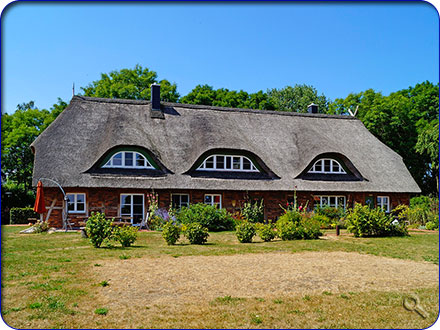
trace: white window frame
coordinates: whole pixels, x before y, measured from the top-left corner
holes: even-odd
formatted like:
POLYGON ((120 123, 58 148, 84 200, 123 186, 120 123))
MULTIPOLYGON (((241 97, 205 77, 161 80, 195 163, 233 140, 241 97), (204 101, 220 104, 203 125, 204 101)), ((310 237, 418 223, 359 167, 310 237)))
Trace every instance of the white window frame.
POLYGON ((111 157, 103 167, 104 168, 124 168, 143 169, 155 169, 154 167, 143 154, 140 153, 135 151, 120 151, 111 156, 111 157), (131 166, 129 166, 125 165, 125 161, 126 153, 132 153, 133 155, 133 162, 131 166), (116 155, 119 155, 117 154, 122 154, 121 161, 121 165, 115 165, 114 166, 113 161, 116 155), (144 166, 137 166, 136 163, 136 159, 137 155, 138 155, 144 159, 144 166))
POLYGON ((131 211, 129 215, 125 214, 123 216, 122 211, 122 207, 123 205, 122 200, 122 196, 142 196, 142 219, 146 218, 145 217, 145 198, 144 194, 134 193, 121 193, 120 196, 120 200, 119 211, 120 217, 128 216, 132 218, 131 220, 131 224, 134 226, 139 226, 140 224, 141 223, 135 224, 134 224, 133 207, 133 198, 131 198, 131 202, 130 207, 131 205, 131 211))
POLYGON ((247 157, 245 156, 237 155, 215 154, 216 155, 211 155, 206 158, 198 168, 197 170, 204 171, 223 171, 232 172, 230 171, 237 172, 259 172, 259 171, 252 161, 247 157), (224 168, 217 168, 217 157, 224 157, 224 168), (234 169, 233 166, 233 159, 236 158, 240 158, 240 165, 239 169, 234 169), (250 163, 250 169, 244 169, 243 167, 244 159, 248 160, 250 163), (207 168, 206 164, 207 160, 211 159, 212 157, 213 161, 213 168, 207 168), (226 162, 227 164, 226 157, 230 158, 230 162, 231 166, 230 168, 226 168, 226 162))
POLYGON ((322 207, 325 206, 333 207, 337 208, 341 207, 338 204, 338 198, 344 198, 344 202, 343 209, 346 209, 347 198, 343 195, 319 195, 319 201, 319 205, 317 205, 318 203, 318 201, 315 201, 315 207, 318 206, 322 207), (323 206, 322 200, 323 198, 327 198, 328 202, 330 197, 334 197, 336 202, 336 205, 334 206, 328 205, 330 204, 324 204, 323 206))
POLYGON ((346 172, 342 166, 337 160, 330 158, 321 158, 315 162, 308 172, 309 173, 331 174, 346 174, 346 172), (330 171, 325 171, 324 166, 324 161, 326 160, 330 161, 330 171), (339 165, 339 171, 337 171, 333 170, 333 166, 335 163, 339 165), (316 170, 315 167, 317 163, 321 163, 321 170, 316 170))
POLYGON ((86 213, 86 194, 84 193, 66 193, 66 196, 72 195, 74 196, 74 200, 72 201, 67 201, 68 205, 71 204, 75 205, 73 210, 68 210, 68 212, 69 214, 74 213, 86 213), (84 197, 84 210, 78 210, 78 203, 77 199, 78 195, 83 195, 84 197))
POLYGON ((219 208, 222 208, 222 195, 220 194, 206 194, 204 195, 204 199, 203 203, 207 205, 212 205, 210 206, 218 205, 219 208), (215 196, 219 196, 220 198, 220 203, 218 204, 214 203, 214 198, 215 196), (211 203, 209 204, 205 202, 206 196, 211 196, 211 203))
POLYGON ((377 196, 376 199, 377 207, 379 207, 386 212, 390 212, 390 197, 388 196, 377 196), (384 209, 384 199, 388 200, 387 201, 386 205, 386 209, 384 209))
POLYGON ((190 195, 185 193, 172 193, 171 196, 171 207, 173 207, 173 197, 175 196, 179 196, 179 209, 180 209, 184 206, 184 207, 188 207, 190 203, 190 195), (184 205, 182 207, 182 199, 181 201, 182 196, 187 196, 188 200, 188 205, 184 205))

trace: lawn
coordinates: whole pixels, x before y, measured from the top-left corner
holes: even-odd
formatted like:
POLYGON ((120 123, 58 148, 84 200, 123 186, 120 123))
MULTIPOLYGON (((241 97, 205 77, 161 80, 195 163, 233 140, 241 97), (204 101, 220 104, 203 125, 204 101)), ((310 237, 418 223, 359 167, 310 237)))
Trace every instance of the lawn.
POLYGON ((276 241, 267 243, 257 240, 251 244, 239 244, 232 232, 211 233, 207 245, 196 246, 185 243, 167 247, 159 232, 142 232, 134 247, 123 249, 119 247, 95 249, 77 233, 66 233, 23 235, 17 233, 24 227, 2 226, 2 314, 8 324, 17 328, 162 328, 167 327, 254 328, 286 327, 295 328, 422 328, 434 323, 438 313, 438 233, 412 232, 410 237, 396 238, 355 238, 345 233, 339 237, 328 231, 322 239, 311 241, 276 241), (423 318, 415 312, 405 310, 401 304, 407 295, 416 295, 428 318, 423 318), (388 269, 394 269, 395 279, 390 279, 384 272, 388 269), (352 277, 360 268, 365 269, 365 276, 352 277), (288 282, 289 276, 295 276, 299 280, 292 285, 288 282), (235 282, 234 275, 242 279, 235 282))

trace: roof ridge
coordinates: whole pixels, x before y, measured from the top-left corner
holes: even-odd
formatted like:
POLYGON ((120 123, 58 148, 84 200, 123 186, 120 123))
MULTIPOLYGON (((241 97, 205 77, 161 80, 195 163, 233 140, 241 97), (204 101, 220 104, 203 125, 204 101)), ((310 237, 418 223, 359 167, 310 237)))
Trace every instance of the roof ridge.
MULTIPOLYGON (((223 107, 206 105, 190 104, 167 102, 161 102, 161 104, 167 107, 177 107, 190 109, 207 110, 231 112, 251 113, 287 116, 294 116, 315 118, 343 119, 348 120, 360 120, 356 117, 345 115, 338 115, 318 113, 303 113, 282 111, 239 108, 223 107)), ((134 104, 137 105, 149 105, 152 101, 145 100, 123 99, 100 98, 94 97, 88 97, 79 95, 75 95, 72 100, 76 99, 93 102, 104 103, 134 104)))

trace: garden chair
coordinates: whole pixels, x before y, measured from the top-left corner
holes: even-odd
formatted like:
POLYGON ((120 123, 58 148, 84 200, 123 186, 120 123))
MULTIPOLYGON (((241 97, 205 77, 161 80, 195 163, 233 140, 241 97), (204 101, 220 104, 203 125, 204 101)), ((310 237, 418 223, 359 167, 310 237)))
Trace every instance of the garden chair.
POLYGON ((139 229, 142 229, 144 227, 148 230, 149 230, 148 221, 150 216, 150 212, 147 212, 145 218, 143 218, 139 226, 139 229))

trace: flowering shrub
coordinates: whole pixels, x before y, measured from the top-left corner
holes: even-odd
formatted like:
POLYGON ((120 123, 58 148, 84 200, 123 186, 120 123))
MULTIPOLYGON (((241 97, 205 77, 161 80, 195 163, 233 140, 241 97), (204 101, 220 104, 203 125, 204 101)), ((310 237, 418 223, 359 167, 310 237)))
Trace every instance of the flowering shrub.
POLYGON ((243 221, 243 222, 237 225, 236 228, 236 235, 240 243, 251 243, 254 236, 255 236, 256 232, 255 224, 252 223, 247 221, 243 221))
POLYGON ((32 227, 35 228, 35 233, 40 233, 48 231, 49 227, 49 223, 45 221, 38 220, 32 227))
POLYGON ((247 202, 244 203, 242 209, 241 207, 241 212, 242 216, 250 222, 255 223, 262 223, 264 220, 264 209, 263 198, 260 202, 256 201, 253 204, 251 201, 247 202))
POLYGON ((162 230, 163 226, 168 222, 171 222, 175 224, 177 223, 176 216, 175 217, 174 212, 171 208, 168 210, 164 208, 161 208, 156 210, 154 214, 150 217, 148 224, 149 228, 152 230, 162 230))
POLYGON ((266 224, 262 224, 258 223, 257 225, 256 223, 256 231, 258 235, 263 241, 268 242, 272 240, 276 237, 276 233, 274 229, 274 225, 271 223, 266 224))
POLYGON ((167 243, 169 245, 173 245, 176 243, 180 236, 180 231, 181 231, 180 227, 172 222, 169 221, 164 224, 162 231, 162 236, 167 243))
POLYGON ((158 194, 154 192, 154 190, 153 189, 152 193, 149 193, 146 195, 148 204, 148 209, 151 215, 154 215, 155 213, 158 208, 158 194))
POLYGON ((183 225, 182 229, 184 236, 188 239, 191 244, 203 244, 207 242, 207 238, 209 237, 208 229, 202 226, 200 223, 195 222, 187 225, 183 225))

